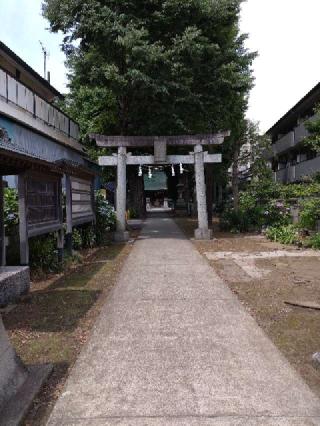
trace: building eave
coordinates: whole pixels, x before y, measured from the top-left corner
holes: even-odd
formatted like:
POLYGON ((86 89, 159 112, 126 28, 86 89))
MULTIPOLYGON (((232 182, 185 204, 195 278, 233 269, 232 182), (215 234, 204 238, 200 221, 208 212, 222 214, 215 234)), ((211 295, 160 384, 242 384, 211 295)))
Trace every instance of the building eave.
POLYGON ((311 108, 313 108, 320 100, 320 83, 315 86, 301 99, 285 114, 266 132, 266 134, 272 136, 277 133, 282 133, 282 129, 284 129, 291 126, 297 119, 311 108))
POLYGON ((16 54, 6 45, 2 42, 0 40, 0 51, 2 51, 8 56, 15 62, 21 66, 22 68, 34 78, 40 82, 46 89, 50 91, 53 95, 63 100, 64 96, 44 78, 31 67, 22 59, 16 54))

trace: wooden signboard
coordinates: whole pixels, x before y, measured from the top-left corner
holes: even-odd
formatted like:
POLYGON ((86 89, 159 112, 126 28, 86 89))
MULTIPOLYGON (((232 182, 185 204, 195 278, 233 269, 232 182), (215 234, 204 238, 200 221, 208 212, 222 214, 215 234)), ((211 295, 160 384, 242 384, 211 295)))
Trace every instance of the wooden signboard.
POLYGON ((95 222, 94 201, 94 197, 93 180, 89 178, 87 179, 66 175, 66 219, 67 225, 66 240, 66 244, 68 251, 72 251, 72 230, 74 226, 82 225, 87 223, 91 223, 95 222))
POLYGON ((30 175, 26 177, 25 185, 26 189, 27 224, 29 235, 39 235, 43 233, 47 233, 47 228, 57 227, 60 228, 62 224, 62 218, 61 211, 62 207, 61 202, 61 179, 57 176, 30 175))
POLYGON ((73 225, 77 225, 94 221, 95 218, 93 204, 93 194, 92 181, 74 177, 71 177, 71 183, 72 205, 72 221, 73 225))
MULTIPOLYGON (((42 235, 58 231, 63 233, 62 196, 61 176, 55 174, 35 172, 29 172, 19 175, 18 187, 19 199, 19 216, 20 252, 21 264, 26 265, 29 263, 29 250, 28 239, 31 237, 42 235)), ((60 236, 59 240, 62 240, 62 236, 60 236)))

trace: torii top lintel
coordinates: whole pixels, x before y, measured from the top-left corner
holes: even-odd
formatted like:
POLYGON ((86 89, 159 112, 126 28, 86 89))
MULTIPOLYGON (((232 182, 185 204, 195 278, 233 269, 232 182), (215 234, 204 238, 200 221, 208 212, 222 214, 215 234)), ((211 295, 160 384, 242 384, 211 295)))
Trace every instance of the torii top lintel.
POLYGON ((107 136, 96 134, 91 134, 90 138, 96 141, 98 147, 131 147, 131 148, 138 147, 154 146, 157 142, 164 143, 168 146, 195 145, 221 145, 226 137, 230 136, 230 131, 224 131, 215 134, 197 135, 173 136, 107 136))

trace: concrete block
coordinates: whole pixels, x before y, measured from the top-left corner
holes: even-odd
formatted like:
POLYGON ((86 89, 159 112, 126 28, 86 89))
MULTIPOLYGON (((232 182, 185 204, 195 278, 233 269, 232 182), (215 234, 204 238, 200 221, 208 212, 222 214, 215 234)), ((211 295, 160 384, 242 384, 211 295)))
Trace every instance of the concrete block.
POLYGON ((28 293, 30 286, 30 272, 28 267, 0 267, 0 307, 5 306, 10 303, 14 303, 21 295, 28 293))

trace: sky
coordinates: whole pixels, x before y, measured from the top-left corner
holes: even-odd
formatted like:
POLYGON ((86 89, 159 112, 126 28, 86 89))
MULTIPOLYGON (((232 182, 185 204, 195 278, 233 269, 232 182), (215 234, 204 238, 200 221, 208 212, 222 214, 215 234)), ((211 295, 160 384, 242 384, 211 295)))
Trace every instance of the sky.
POLYGON ((265 132, 320 81, 320 57, 319 52, 320 30, 319 20, 320 16, 320 0, 249 0, 243 5, 241 19, 241 31, 250 35, 246 45, 250 50, 258 51, 259 55, 254 64, 255 88, 251 91, 248 117, 260 123, 260 129, 265 132))
MULTIPOLYGON (((255 79, 255 86, 250 95, 248 118, 260 122, 261 131, 266 131, 300 99, 320 81, 320 58, 319 51, 320 29, 319 21, 320 13, 320 0, 248 0, 243 4, 241 16, 241 31, 250 34, 245 46, 252 51, 256 51, 260 54, 254 63, 253 68, 255 79)), ((66 92, 66 71, 64 65, 64 56, 60 49, 62 34, 53 34, 48 31, 48 23, 41 15, 41 0, 0 0, 0 40, 7 44, 11 49, 42 75, 43 71, 43 58, 39 41, 40 39, 50 52, 48 68, 51 72, 51 83, 62 92, 66 92)))
POLYGON ((43 57, 40 42, 47 48, 50 54, 47 68, 51 73, 51 84, 62 92, 66 92, 66 70, 64 64, 65 57, 61 50, 60 46, 63 38, 62 34, 53 34, 48 31, 49 23, 41 16, 41 0, 0 0, 0 17, 1 21, 0 30, 0 40, 3 42, 43 77, 43 57))

